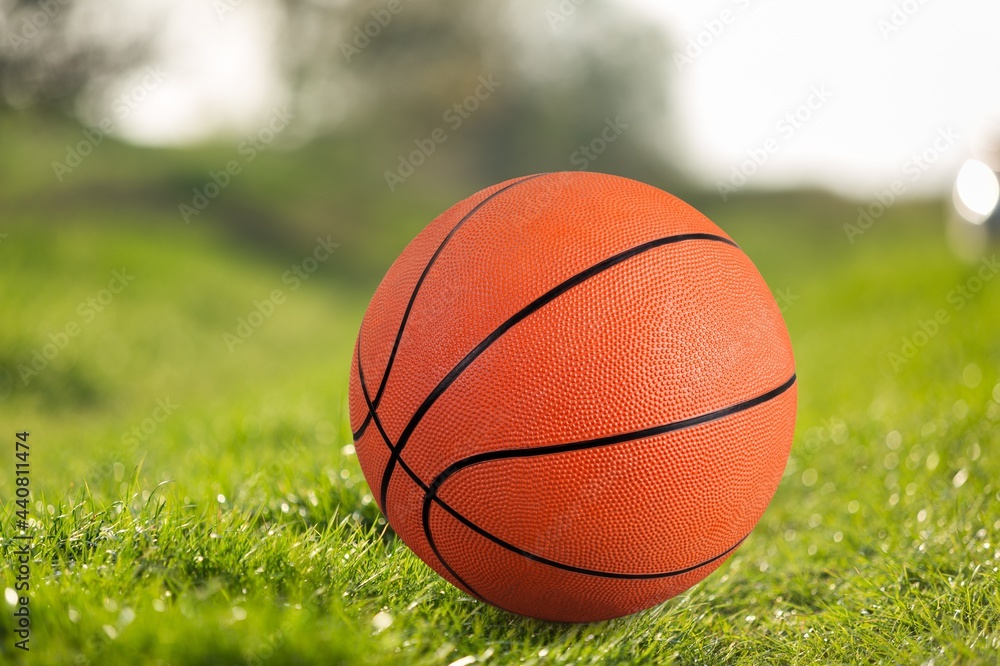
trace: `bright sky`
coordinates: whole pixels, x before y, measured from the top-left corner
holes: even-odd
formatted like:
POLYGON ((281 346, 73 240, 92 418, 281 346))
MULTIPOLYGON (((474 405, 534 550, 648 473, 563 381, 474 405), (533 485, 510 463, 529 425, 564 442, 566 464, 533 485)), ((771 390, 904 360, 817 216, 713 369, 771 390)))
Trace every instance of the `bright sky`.
MULTIPOLYGON (((629 1, 655 18, 688 61, 673 63, 673 95, 687 169, 711 186, 734 177, 733 170, 755 155, 760 166, 745 164, 743 170, 755 169, 753 185, 817 184, 866 199, 896 179, 906 179, 908 193, 944 189, 989 130, 1000 133, 1000 41, 1000 3, 981 0, 842 0, 833 4, 784 0, 715 0, 711 2, 648 0, 629 1)), ((247 2, 220 19, 211 1, 175 0, 175 20, 166 27, 172 46, 168 50, 171 74, 120 125, 131 139, 147 143, 175 143, 200 139, 220 129, 246 128, 248 132, 275 105, 278 76, 272 64, 268 30, 275 17, 266 7, 247 2), (194 32, 193 25, 210 26, 194 32)), ((544 8, 557 7, 560 0, 544 0, 544 8)))

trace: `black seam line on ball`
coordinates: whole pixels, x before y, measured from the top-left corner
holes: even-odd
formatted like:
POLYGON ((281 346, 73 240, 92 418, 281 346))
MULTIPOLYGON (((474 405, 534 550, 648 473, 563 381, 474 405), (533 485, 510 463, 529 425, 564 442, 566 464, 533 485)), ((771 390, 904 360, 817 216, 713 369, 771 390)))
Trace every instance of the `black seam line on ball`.
MULTIPOLYGON (((361 360, 361 356, 360 351, 361 343, 359 338, 357 346, 357 357, 359 381, 366 404, 378 431, 383 440, 390 450, 393 450, 393 445, 380 420, 374 407, 365 383, 361 360)), ((388 516, 383 503, 381 507, 388 522, 388 516)), ((426 487, 421 482, 421 485, 426 491, 426 487)))
MULTIPOLYGON (((363 370, 361 363, 360 348, 360 339, 358 345, 358 373, 364 399, 374 422, 383 440, 390 450, 393 450, 393 446, 379 419, 376 411, 373 407, 371 399, 364 381, 363 370)), ((486 601, 484 597, 454 570, 439 552, 432 538, 428 527, 426 531, 428 543, 435 555, 445 568, 466 588, 469 593, 482 601, 486 601)), ((400 458, 399 465, 426 495, 430 491, 428 487, 410 467, 400 458)), ((383 503, 382 510, 387 522, 391 525, 386 508, 383 503)), ((425 519, 424 524, 430 525, 425 519)))
POLYGON ((430 512, 431 502, 424 501, 422 512, 422 522, 424 527, 425 537, 433 553, 446 569, 459 581, 475 596, 481 600, 485 601, 485 598, 463 579, 447 561, 440 552, 434 540, 430 527, 430 512))
POLYGON ((723 243, 738 247, 732 240, 715 234, 699 233, 673 235, 653 240, 628 249, 606 258, 557 285, 511 316, 466 355, 438 384, 416 410, 394 446, 383 475, 380 496, 384 507, 390 479, 399 456, 419 422, 434 403, 471 363, 510 329, 533 313, 579 284, 629 259, 661 246, 687 241, 700 240, 723 243))
MULTIPOLYGON (((735 544, 715 556, 693 565, 673 571, 642 574, 621 573, 590 569, 574 566, 548 559, 512 545, 483 530, 435 498, 437 503, 461 522, 477 533, 500 546, 527 559, 562 570, 589 576, 622 580, 653 580, 677 576, 689 573, 723 558, 735 550, 749 537, 749 533, 740 538, 735 544)), ((433 540, 429 525, 429 518, 431 502, 425 500, 423 516, 425 527, 425 535, 434 553, 449 571, 468 587, 464 580, 458 576, 441 555, 433 540)))
POLYGON ((667 572, 639 574, 633 573, 619 573, 588 569, 554 561, 513 545, 496 536, 477 525, 439 498, 437 492, 445 481, 455 473, 469 466, 500 459, 549 455, 595 448, 633 441, 705 424, 768 402, 790 389, 797 379, 794 375, 779 387, 744 402, 691 418, 628 433, 572 443, 525 449, 512 449, 482 453, 470 456, 449 466, 432 481, 425 493, 423 512, 425 539, 432 541, 428 520, 430 503, 436 502, 459 521, 482 536, 502 547, 527 558, 557 568, 577 573, 617 579, 652 579, 674 576, 689 572, 706 565, 726 555, 737 547, 748 535, 722 553, 702 562, 683 569, 667 572))
POLYGON ((424 268, 415 285, 403 314, 385 370, 367 415, 358 430, 352 434, 355 441, 361 437, 372 420, 373 413, 380 403, 386 387, 390 372, 397 354, 403 333, 418 293, 430 269, 451 239, 464 224, 481 208, 488 202, 503 192, 527 181, 535 179, 547 174, 543 173, 525 177, 498 190, 475 205, 451 230, 439 245, 424 268))
MULTIPOLYGON (((430 533, 429 523, 425 517, 423 525, 428 525, 426 532, 428 543, 435 555, 445 568, 474 596, 481 600, 485 600, 483 596, 479 593, 453 569, 440 553, 430 533)), ((364 398, 373 416, 373 420, 385 443, 392 450, 392 445, 380 422, 376 412, 372 408, 371 400, 367 388, 363 382, 363 371, 361 367, 359 354, 358 360, 359 366, 359 377, 362 381, 362 389, 364 398)), ((426 495, 430 491, 428 487, 410 467, 401 459, 399 463, 404 470, 426 495)), ((383 512, 388 522, 390 520, 383 504, 383 512)), ((429 505, 424 505, 424 511, 429 513, 429 505)))

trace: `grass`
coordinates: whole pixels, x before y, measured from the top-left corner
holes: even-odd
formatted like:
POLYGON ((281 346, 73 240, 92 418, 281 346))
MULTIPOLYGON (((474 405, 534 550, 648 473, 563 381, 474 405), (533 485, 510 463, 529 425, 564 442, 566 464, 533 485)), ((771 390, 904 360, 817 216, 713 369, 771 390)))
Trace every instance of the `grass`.
MULTIPOLYGON (((310 234, 323 226, 304 213, 292 219, 310 232, 280 251, 234 241, 225 215, 244 194, 229 194, 196 225, 182 226, 172 206, 112 203, 80 196, 97 181, 123 178, 109 158, 97 157, 78 185, 58 190, 71 203, 55 210, 44 195, 51 182, 22 173, 0 198, 16 214, 5 216, 0 245, 0 430, 9 443, 0 466, 0 526, 4 563, 14 562, 14 432, 30 430, 33 522, 31 655, 13 649, 11 607, 0 614, 0 662, 45 664, 618 663, 996 663, 1000 649, 1000 347, 1000 280, 990 281, 958 310, 947 295, 977 271, 949 256, 940 228, 941 204, 932 201, 898 205, 852 245, 840 227, 852 217, 852 205, 815 194, 745 196, 726 205, 708 198, 697 203, 741 243, 785 305, 801 382, 797 435, 784 480, 757 530, 721 569, 681 597, 631 617, 593 625, 557 625, 519 618, 474 601, 441 580, 386 530, 352 452, 345 402, 349 353, 372 284, 343 271, 340 260, 377 262, 385 251, 355 247, 385 233, 397 247, 413 225, 354 231, 355 214, 337 207, 327 226, 342 248, 296 291, 281 281, 282 273, 308 253, 310 234), (248 339, 230 352, 223 336, 277 287, 288 297, 248 339), (885 359, 941 308, 949 322, 896 372, 885 359), (18 369, 72 320, 82 329, 26 385, 18 369), (78 310, 124 268, 136 277, 89 321, 78 310)), ((164 157, 155 187, 216 161, 209 155, 164 157)), ((299 193, 266 193, 276 208, 299 193)), ((14 572, 6 566, 0 586, 13 587, 14 572)))

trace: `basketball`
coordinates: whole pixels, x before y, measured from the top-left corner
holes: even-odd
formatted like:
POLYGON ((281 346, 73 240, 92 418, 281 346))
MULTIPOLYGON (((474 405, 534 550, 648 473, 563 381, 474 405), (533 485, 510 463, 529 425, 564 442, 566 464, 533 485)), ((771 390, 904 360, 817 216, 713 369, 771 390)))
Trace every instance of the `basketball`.
POLYGON ((588 622, 623 616, 654 606, 684 591, 716 570, 752 532, 777 488, 790 452, 796 409, 796 377, 790 340, 777 304, 752 262, 720 228, 685 202, 652 186, 612 175, 576 172, 533 175, 492 186, 453 206, 428 225, 393 263, 371 300, 356 341, 350 379, 350 414, 357 455, 373 496, 392 529, 413 552, 449 582, 470 595, 513 613, 551 621, 588 622))

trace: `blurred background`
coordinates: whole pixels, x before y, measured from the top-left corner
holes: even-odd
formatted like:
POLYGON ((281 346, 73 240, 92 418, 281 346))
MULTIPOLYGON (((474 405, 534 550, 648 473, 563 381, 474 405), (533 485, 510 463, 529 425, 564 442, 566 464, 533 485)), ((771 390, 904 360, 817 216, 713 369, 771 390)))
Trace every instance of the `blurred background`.
MULTIPOLYGON (((765 217, 742 242, 776 250, 766 229, 789 237, 811 230, 827 258, 850 250, 898 217, 900 206, 915 206, 906 230, 925 226, 940 251, 975 264, 996 234, 1000 143, 1000 91, 993 78, 1000 56, 992 43, 1000 6, 968 0, 946 5, 915 0, 808 7, 785 0, 726 0, 709 4, 590 0, 457 2, 306 0, 121 1, 71 0, 0 0, 0 207, 7 304, 30 301, 10 312, 0 352, 0 395, 51 390, 96 392, 82 376, 39 369, 70 362, 63 358, 31 359, 49 332, 65 325, 28 276, 65 270, 65 293, 84 284, 55 247, 64 242, 80 257, 100 254, 112 243, 136 242, 178 268, 194 248, 261 265, 289 266, 312 253, 320 236, 339 247, 314 275, 361 304, 407 241, 445 207, 492 183, 545 170, 591 169, 640 179, 683 197, 725 227, 765 217)), ((203 306, 223 325, 253 302, 249 289, 203 306)), ((164 316, 182 302, 172 298, 148 302, 151 317, 164 316)), ((131 353, 117 344, 107 354, 131 353)), ((766 254, 755 258, 769 271, 766 254)))
MULTIPOLYGON (((747 544, 745 558, 795 560, 818 548, 863 549, 921 533, 915 517, 895 518, 899 532, 877 527, 896 507, 923 506, 971 489, 993 498, 988 433, 1000 416, 1000 294, 995 283, 1000 122, 999 4, 974 0, 853 0, 824 4, 774 0, 659 2, 652 0, 437 0, 0 0, 0 425, 5 433, 28 428, 39 443, 35 471, 37 508, 52 517, 83 492, 110 499, 170 482, 182 505, 208 511, 250 507, 266 520, 297 519, 320 525, 339 512, 366 526, 381 521, 353 456, 346 416, 346 386, 351 347, 368 299, 391 262, 420 229, 451 204, 493 183, 535 172, 584 169, 633 177, 683 197, 734 237, 759 267, 785 314, 799 365, 801 409, 796 443, 783 486, 762 525, 770 546, 747 544)), ((0 468, 0 497, 12 497, 13 476, 0 468)), ((63 604, 77 593, 66 587, 51 603, 63 604)), ((965 516, 956 508, 953 522, 964 535, 965 516)))
POLYGON ((109 2, 4 0, 0 6, 0 105, 3 110, 4 222, 54 204, 75 217, 94 205, 132 211, 141 218, 178 215, 177 232, 195 222, 268 249, 295 248, 321 230, 349 247, 325 271, 371 286, 406 239, 443 206, 482 187, 523 173, 588 168, 637 178, 692 199, 708 196, 711 205, 741 194, 794 189, 821 190, 876 206, 920 198, 953 198, 955 216, 985 230, 995 204, 1000 92, 992 78, 998 56, 990 41, 1000 7, 970 0, 943 6, 919 0, 875 4, 854 0, 836 8, 801 7, 789 1, 726 0, 712 4, 587 0, 422 3, 406 0, 377 2, 246 0, 109 2), (218 183, 232 159, 247 172, 218 183))

